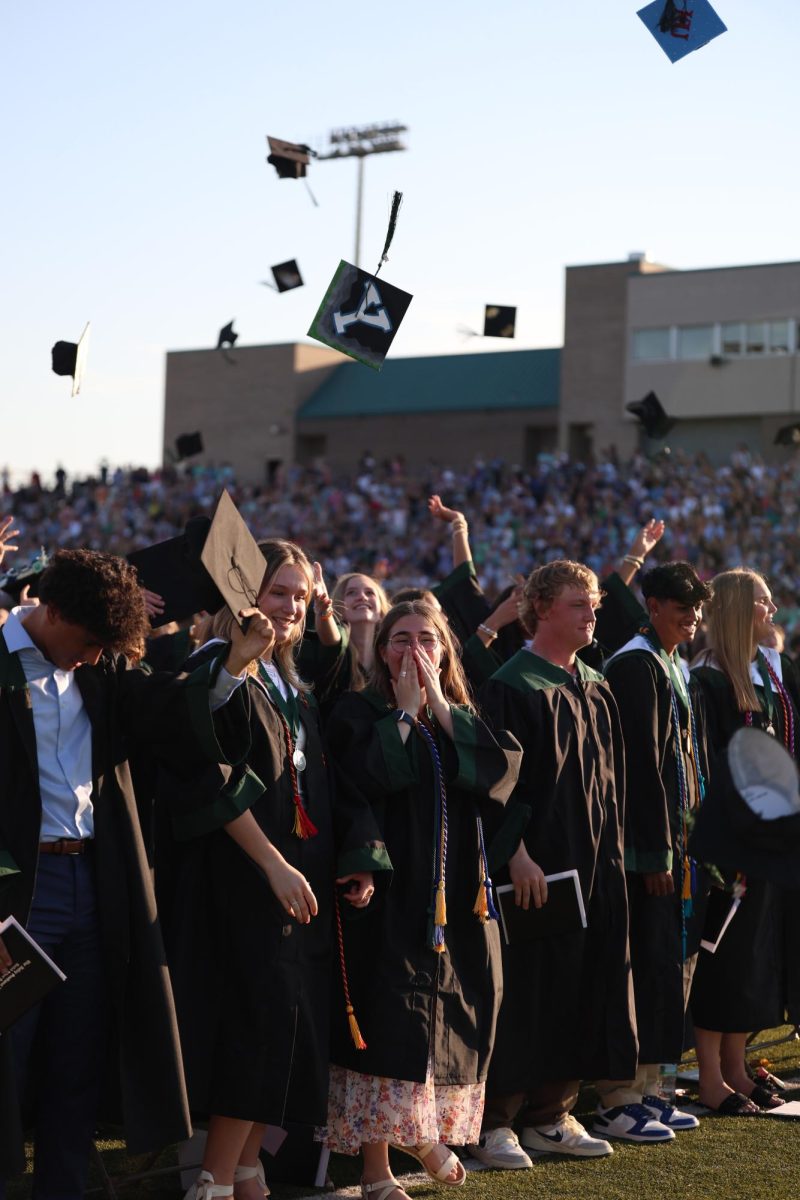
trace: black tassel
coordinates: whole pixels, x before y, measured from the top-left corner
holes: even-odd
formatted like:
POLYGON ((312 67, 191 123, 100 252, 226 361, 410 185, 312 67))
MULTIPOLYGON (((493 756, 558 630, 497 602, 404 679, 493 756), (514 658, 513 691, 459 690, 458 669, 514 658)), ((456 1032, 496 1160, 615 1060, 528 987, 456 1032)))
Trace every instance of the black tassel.
POLYGON ((383 265, 388 259, 388 252, 394 236, 399 210, 402 200, 402 192, 395 191, 393 197, 389 221, 386 238, 380 261, 375 273, 376 276, 383 265))
POLYGON ((675 23, 676 14, 676 6, 673 0, 667 0, 664 9, 658 22, 658 27, 662 33, 671 33, 675 23))

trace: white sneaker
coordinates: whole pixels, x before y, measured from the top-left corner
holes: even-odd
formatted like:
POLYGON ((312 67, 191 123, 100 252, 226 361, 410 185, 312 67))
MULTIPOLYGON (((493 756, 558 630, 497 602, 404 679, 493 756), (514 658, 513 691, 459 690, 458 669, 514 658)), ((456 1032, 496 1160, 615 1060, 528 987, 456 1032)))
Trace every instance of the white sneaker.
POLYGON ((606 1108, 598 1107, 593 1126, 594 1131, 608 1137, 640 1143, 653 1143, 671 1141, 676 1137, 674 1131, 654 1117, 651 1109, 643 1104, 630 1104, 606 1108))
POLYGON ((481 1136, 479 1144, 467 1146, 467 1150, 474 1158, 490 1167, 503 1170, 525 1169, 533 1166, 532 1160, 522 1147, 516 1134, 511 1128, 501 1127, 489 1131, 481 1136))
POLYGON ((581 1157, 595 1157, 613 1154, 613 1147, 603 1139, 591 1136, 587 1131, 572 1115, 568 1114, 558 1122, 550 1126, 528 1127, 523 1128, 520 1138, 521 1145, 536 1155, 549 1154, 557 1154, 581 1157))

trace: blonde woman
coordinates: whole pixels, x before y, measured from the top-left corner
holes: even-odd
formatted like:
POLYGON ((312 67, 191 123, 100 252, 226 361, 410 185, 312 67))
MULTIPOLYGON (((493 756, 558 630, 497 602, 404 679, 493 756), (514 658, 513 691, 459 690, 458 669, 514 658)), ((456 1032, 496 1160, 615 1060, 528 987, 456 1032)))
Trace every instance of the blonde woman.
MULTIPOLYGON (((275 634, 248 678, 251 743, 247 758, 225 781, 210 773, 182 789, 178 780, 170 800, 173 831, 183 842, 171 916, 171 957, 192 1112, 210 1118, 203 1168, 190 1194, 200 1200, 234 1196, 239 1200, 260 1200, 267 1193, 259 1153, 265 1124, 324 1121, 327 1093, 329 1002, 334 880, 346 889, 345 900, 355 908, 365 907, 374 891, 371 872, 389 867, 367 806, 345 799, 334 808, 315 703, 295 668, 294 651, 301 638, 314 577, 303 551, 288 541, 262 542, 266 570, 258 601, 275 634)), ((227 640, 230 618, 224 612, 213 619, 212 639, 189 659, 194 668, 219 654, 218 639, 227 640)))
MULTIPOLYGON (((788 973, 793 973, 789 943, 787 894, 765 881, 750 881, 739 875, 728 883, 729 891, 741 898, 740 906, 713 955, 701 949, 690 998, 700 1069, 700 1098, 709 1108, 727 1115, 749 1116, 777 1104, 769 1081, 755 1081, 748 1072, 745 1057, 746 1040, 751 1031, 784 1023, 788 973)), ((715 757, 723 753, 736 729, 749 725, 775 736, 797 759, 798 715, 784 682, 780 654, 772 647, 774 604, 766 580, 751 570, 739 568, 722 573, 712 581, 712 597, 706 607, 710 645, 695 665, 693 674, 703 691, 707 718, 707 741, 712 779, 715 757)), ((712 889, 711 906, 726 908, 732 898, 712 889)))

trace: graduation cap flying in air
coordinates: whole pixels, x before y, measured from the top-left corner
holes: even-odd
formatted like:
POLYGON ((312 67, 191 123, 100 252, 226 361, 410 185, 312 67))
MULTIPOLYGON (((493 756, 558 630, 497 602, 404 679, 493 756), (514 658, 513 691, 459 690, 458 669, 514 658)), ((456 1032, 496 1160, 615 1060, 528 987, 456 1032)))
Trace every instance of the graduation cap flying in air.
POLYGON ((296 260, 288 260, 270 268, 274 280, 274 284, 267 281, 261 281, 265 286, 273 288, 280 293, 302 287, 304 283, 296 260))
POLYGON ((280 179, 300 179, 306 176, 310 158, 317 155, 309 146, 267 136, 267 140, 270 152, 266 161, 274 167, 280 179))
POLYGON ((515 333, 516 307, 492 305, 485 305, 483 336, 490 337, 513 338, 515 333))
POLYGON ((659 440, 665 438, 670 431, 676 424, 675 420, 667 415, 655 392, 651 391, 641 400, 632 402, 626 405, 626 410, 636 417, 648 438, 659 440))
POLYGON ((141 586, 163 597, 164 609, 161 615, 150 620, 154 627, 176 620, 181 620, 199 611, 214 612, 226 605, 238 621, 239 610, 255 606, 266 569, 266 562, 257 544, 227 491, 222 491, 212 520, 205 516, 191 518, 181 535, 132 553, 128 559, 137 570, 141 586))
POLYGON ((800 794, 797 768, 793 759, 775 737, 760 730, 744 727, 734 734, 714 773, 709 793, 697 812, 689 843, 691 855, 700 861, 712 862, 721 869, 791 888, 800 888, 800 794))
POLYGON ((342 259, 308 331, 309 336, 379 371, 382 367, 389 349, 413 297, 400 289, 377 278, 383 263, 387 261, 403 193, 394 192, 387 234, 380 262, 372 275, 342 259))
POLYGON ((777 432, 774 439, 774 444, 778 445, 795 446, 800 446, 800 422, 795 422, 788 425, 781 427, 777 432))
POLYGON ((220 330, 216 349, 222 349, 226 346, 233 347, 239 335, 233 329, 233 319, 220 330))
POLYGON ((707 0, 654 0, 636 13, 640 18, 672 63, 701 48, 728 29, 707 0))
POLYGON ((202 434, 198 431, 178 435, 175 441, 175 455, 176 461, 180 462, 186 459, 202 453, 204 448, 204 444, 202 434))
POLYGON ((88 321, 78 342, 74 343, 61 340, 54 344, 51 351, 53 372, 61 376, 72 376, 73 380, 71 395, 73 397, 79 394, 85 372, 88 355, 90 325, 88 321))

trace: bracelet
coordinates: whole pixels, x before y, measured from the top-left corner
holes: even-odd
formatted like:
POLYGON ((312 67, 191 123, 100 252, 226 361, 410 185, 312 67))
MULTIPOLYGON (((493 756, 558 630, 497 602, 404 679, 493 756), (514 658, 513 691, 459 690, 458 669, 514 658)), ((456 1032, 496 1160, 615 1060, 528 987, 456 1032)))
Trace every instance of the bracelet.
POLYGON ((319 611, 315 610, 315 615, 317 619, 329 619, 333 617, 333 604, 319 611))
POLYGON ((478 630, 488 636, 492 641, 498 637, 498 631, 492 629, 482 622, 477 627, 478 630))
POLYGON ((622 561, 640 568, 644 565, 644 559, 630 554, 623 555, 622 561))
POLYGON ((407 711, 400 709, 394 713, 394 717, 397 723, 404 722, 413 728, 415 724, 415 719, 407 711))
POLYGON ((468 523, 462 514, 451 522, 451 534, 454 536, 461 533, 467 533, 468 529, 468 523))

